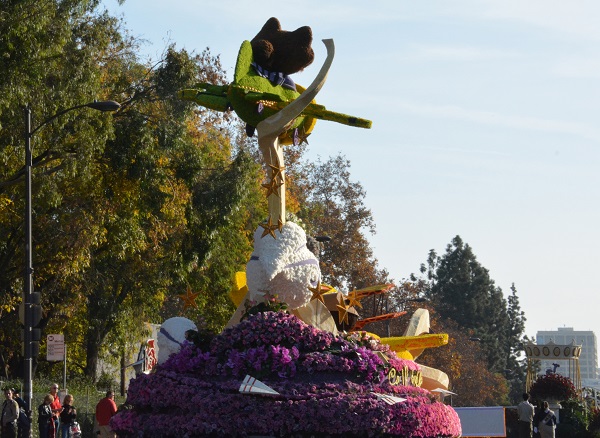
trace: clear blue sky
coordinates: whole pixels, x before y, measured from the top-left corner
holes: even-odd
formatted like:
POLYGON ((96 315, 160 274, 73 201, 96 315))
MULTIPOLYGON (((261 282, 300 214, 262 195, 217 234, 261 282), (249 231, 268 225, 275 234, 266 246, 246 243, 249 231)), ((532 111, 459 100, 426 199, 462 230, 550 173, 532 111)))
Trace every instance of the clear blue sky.
POLYGON ((141 54, 157 59, 168 42, 198 53, 207 47, 220 57, 231 79, 239 46, 244 39, 251 39, 269 17, 276 16, 288 31, 307 24, 313 28, 316 63, 294 78, 299 84, 310 84, 325 56, 322 38, 334 38, 337 53, 327 82, 317 99, 329 109, 373 119, 373 129, 363 130, 321 121, 310 138, 309 157, 327 157, 341 152, 351 160, 353 179, 361 182, 367 192, 366 202, 377 222, 377 235, 371 239, 377 259, 396 280, 418 271, 431 248, 441 253, 456 234, 472 247, 477 258, 507 295, 514 281, 527 320, 527 334, 563 326, 595 331, 600 337, 598 257, 600 214, 598 195, 600 187, 600 2, 539 0, 467 1, 311 1, 294 2, 258 1, 127 0, 122 7, 113 0, 104 0, 105 7, 123 17, 132 34, 147 40, 141 54))

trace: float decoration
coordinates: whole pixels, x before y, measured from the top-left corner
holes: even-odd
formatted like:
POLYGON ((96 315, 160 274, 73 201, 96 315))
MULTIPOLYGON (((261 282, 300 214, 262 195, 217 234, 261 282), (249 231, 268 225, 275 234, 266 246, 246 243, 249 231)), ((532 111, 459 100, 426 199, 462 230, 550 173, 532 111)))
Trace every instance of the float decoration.
POLYGON ((534 361, 546 360, 559 361, 568 361, 568 376, 574 384, 577 391, 580 392, 582 387, 579 358, 581 354, 582 345, 578 344, 574 340, 569 344, 563 345, 559 345, 551 341, 544 345, 539 345, 531 343, 525 344, 524 349, 527 359, 526 389, 528 392, 537 378, 534 365, 534 361))
POLYGON ((396 358, 386 347, 362 332, 336 336, 307 325, 296 317, 282 312, 265 312, 252 315, 216 336, 205 349, 185 341, 180 352, 172 356, 152 374, 140 376, 130 383, 127 402, 135 408, 119 412, 110 423, 121 438, 137 437, 268 436, 277 437, 342 436, 346 437, 397 436, 410 438, 457 437, 462 432, 456 411, 440 402, 430 392, 417 386, 420 379, 420 366, 411 361, 396 358), (242 394, 238 391, 246 376, 252 376, 279 394, 266 396, 242 394), (380 398, 379 393, 406 400, 392 404, 380 398), (386 353, 389 362, 384 362, 378 353, 386 353))
POLYGON ((279 393, 268 386, 259 380, 247 374, 240 386, 239 392, 245 394, 249 394, 274 395, 280 395, 279 393))
POLYGON ((159 349, 164 342, 166 359, 161 362, 153 374, 138 376, 129 386, 127 402, 132 409, 120 411, 110 422, 120 437, 283 436, 336 436, 353 437, 394 436, 428 438, 461 436, 460 422, 455 411, 442 403, 422 385, 427 382, 422 367, 411 360, 400 357, 376 337, 364 332, 339 333, 356 324, 361 299, 369 295, 388 292, 393 286, 388 284, 351 292, 348 296, 322 285, 318 259, 308 250, 306 234, 299 225, 285 220, 285 175, 283 145, 305 141, 319 118, 365 128, 372 126, 370 121, 329 111, 313 101, 325 82, 334 54, 333 40, 323 40, 327 50, 327 57, 316 78, 306 90, 295 84, 288 76, 312 61, 312 33, 307 26, 292 32, 282 31, 277 20, 272 17, 252 41, 243 42, 238 56, 233 83, 228 85, 199 84, 196 90, 181 90, 179 97, 219 111, 234 110, 247 124, 247 135, 257 132, 259 145, 268 175, 265 185, 269 206, 269 217, 254 233, 254 250, 244 273, 237 274, 231 295, 238 307, 224 331, 219 335, 205 337, 185 329, 187 322, 177 321, 175 334, 166 320, 159 335, 159 349), (269 396, 250 396, 257 391, 269 396))
POLYGON ((182 300, 183 304, 183 307, 184 311, 189 308, 196 308, 198 307, 196 301, 196 299, 199 294, 200 293, 193 293, 189 285, 187 287, 186 294, 179 294, 178 297, 182 300))
POLYGON ((179 97, 217 111, 233 110, 247 125, 246 132, 250 135, 257 131, 259 145, 265 166, 272 171, 265 185, 269 207, 269 218, 267 228, 261 238, 269 235, 274 238, 273 228, 276 223, 279 231, 286 221, 285 208, 285 178, 283 152, 283 145, 297 144, 307 138, 313 130, 317 119, 327 120, 363 128, 371 128, 371 121, 356 117, 329 111, 323 106, 316 103, 314 99, 324 84, 334 56, 334 44, 332 39, 323 40, 327 50, 327 57, 317 76, 307 89, 295 84, 288 76, 301 70, 312 63, 314 56, 312 48, 312 31, 306 26, 291 32, 282 31, 277 18, 270 18, 253 40, 243 42, 238 55, 233 82, 227 85, 198 84, 196 88, 183 90, 178 93, 179 97))
POLYGON ((176 354, 180 351, 182 345, 186 338, 186 333, 189 331, 197 331, 198 329, 196 325, 189 319, 182 317, 173 317, 163 322, 157 334, 158 352, 158 365, 162 365, 171 355, 176 354))

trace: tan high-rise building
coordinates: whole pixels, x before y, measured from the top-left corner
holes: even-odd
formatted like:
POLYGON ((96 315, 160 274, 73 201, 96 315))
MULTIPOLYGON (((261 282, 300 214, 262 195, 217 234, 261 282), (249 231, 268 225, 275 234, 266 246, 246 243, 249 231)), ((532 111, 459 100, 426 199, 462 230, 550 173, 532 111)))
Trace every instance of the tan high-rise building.
MULTIPOLYGON (((569 344, 573 341, 578 345, 582 346, 579 360, 581 379, 592 380, 598 378, 597 339, 594 331, 576 331, 571 327, 562 327, 554 331, 538 331, 536 335, 536 344, 543 345, 551 341, 556 344, 563 345, 569 344)), ((542 361, 541 368, 542 374, 548 369, 553 369, 553 361, 542 361)), ((568 376, 568 369, 562 369, 567 364, 559 362, 554 362, 560 365, 556 370, 557 373, 568 376)))

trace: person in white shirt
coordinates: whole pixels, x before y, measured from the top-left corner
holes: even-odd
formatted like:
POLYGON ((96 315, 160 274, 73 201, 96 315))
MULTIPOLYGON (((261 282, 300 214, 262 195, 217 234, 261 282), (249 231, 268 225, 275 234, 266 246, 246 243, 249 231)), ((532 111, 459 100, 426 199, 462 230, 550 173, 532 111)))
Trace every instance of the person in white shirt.
POLYGON ((534 415, 534 407, 529 401, 530 395, 527 393, 523 393, 523 400, 517 407, 518 418, 519 422, 518 429, 519 434, 519 438, 532 438, 532 434, 533 430, 532 426, 534 415))

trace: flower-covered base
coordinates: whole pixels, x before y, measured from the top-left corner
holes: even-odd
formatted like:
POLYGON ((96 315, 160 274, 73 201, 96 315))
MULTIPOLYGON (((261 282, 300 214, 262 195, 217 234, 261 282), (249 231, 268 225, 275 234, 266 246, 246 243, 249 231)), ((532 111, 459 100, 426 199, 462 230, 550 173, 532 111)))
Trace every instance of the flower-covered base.
POLYGON ((208 347, 202 348, 188 343, 153 374, 140 376, 131 382, 128 393, 128 403, 132 408, 118 413, 110 423, 120 437, 267 436, 333 436, 356 437, 387 436, 420 437, 457 437, 461 432, 458 416, 452 408, 441 403, 427 391, 416 387, 390 384, 386 374, 393 368, 397 375, 419 370, 415 362, 398 359, 383 345, 363 335, 352 334, 346 338, 321 331, 305 324, 294 316, 283 313, 265 312, 252 316, 214 338, 208 347), (269 395, 240 393, 240 385, 246 375, 256 377, 279 394, 269 395), (390 405, 376 395, 387 394, 406 400, 390 405))

